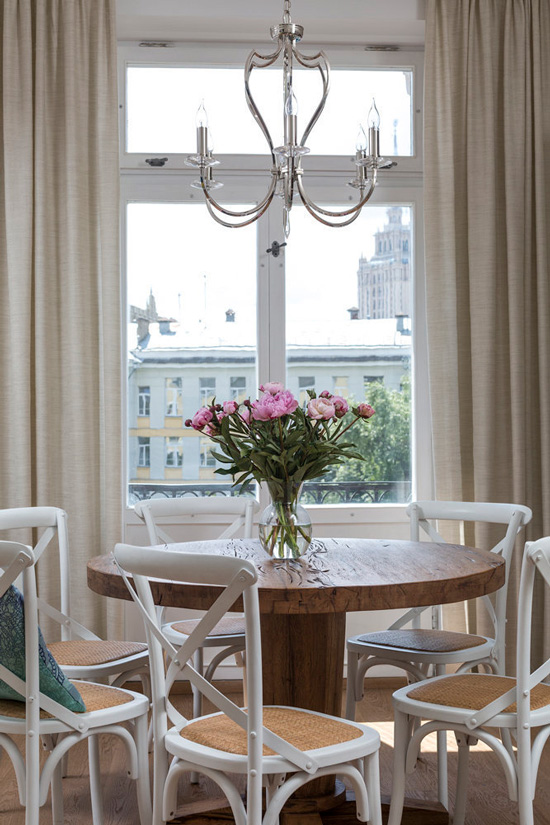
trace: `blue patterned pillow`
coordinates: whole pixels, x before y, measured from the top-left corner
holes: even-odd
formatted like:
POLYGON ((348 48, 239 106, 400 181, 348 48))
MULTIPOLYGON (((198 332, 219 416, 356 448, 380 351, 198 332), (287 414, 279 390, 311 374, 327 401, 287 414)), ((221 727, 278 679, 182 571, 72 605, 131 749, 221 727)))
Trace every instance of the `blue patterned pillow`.
MULTIPOLYGON (((23 596, 17 588, 11 585, 0 599, 0 662, 20 679, 25 680, 25 632, 24 601, 23 596)), ((42 633, 39 627, 39 679, 40 691, 72 711, 84 712, 86 708, 77 689, 67 678, 46 646, 42 633)), ((0 698, 14 700, 24 701, 23 697, 0 678, 0 698)))

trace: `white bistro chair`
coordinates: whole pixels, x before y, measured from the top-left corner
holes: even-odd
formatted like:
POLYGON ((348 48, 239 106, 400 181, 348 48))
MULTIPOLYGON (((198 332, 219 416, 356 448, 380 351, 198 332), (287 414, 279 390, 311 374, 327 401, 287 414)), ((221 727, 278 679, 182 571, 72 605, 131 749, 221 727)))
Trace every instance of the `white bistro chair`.
POLYGON ((92 816, 94 825, 103 825, 103 812, 97 734, 105 733, 119 736, 126 746, 130 776, 137 781, 138 806, 141 825, 151 825, 151 811, 147 743, 147 719, 149 700, 143 695, 113 687, 85 682, 69 682, 47 650, 39 629, 35 568, 38 552, 20 543, 0 540, 0 651, 0 747, 11 760, 15 773, 21 805, 25 807, 25 825, 38 825, 41 807, 45 804, 50 786, 52 790, 52 820, 55 825, 64 825, 61 761, 72 746, 86 739, 89 745, 92 816), (13 584, 16 579, 22 582, 23 598, 13 584), (44 746, 48 752, 41 770, 40 755, 44 746), (83 702, 86 711, 74 712, 83 702), (21 699, 9 698, 10 692, 21 699), (23 738, 24 749, 17 742, 23 738))
POLYGON ((363 725, 310 711, 278 706, 262 707, 262 673, 259 606, 256 569, 250 562, 237 558, 166 551, 159 556, 158 550, 118 544, 115 549, 115 558, 121 569, 132 575, 137 594, 125 579, 144 619, 149 646, 153 698, 154 764, 153 825, 160 825, 176 816, 178 779, 187 772, 198 771, 216 782, 227 798, 237 825, 277 825, 280 810, 292 793, 314 778, 335 774, 346 777, 355 791, 358 820, 381 825, 378 758, 379 737, 377 732, 363 725), (247 666, 246 673, 248 704, 245 712, 216 689, 191 664, 194 652, 235 601, 243 596, 247 666), (220 586, 220 595, 181 647, 177 649, 160 629, 148 579, 152 576, 191 583, 220 586), (170 688, 180 675, 190 680, 219 710, 198 719, 185 719, 169 701, 170 688), (234 775, 246 776, 246 808, 234 775), (262 816, 262 786, 266 787, 266 808, 262 816))
POLYGON ((395 717, 394 765, 393 785, 388 825, 399 825, 402 817, 406 772, 413 769, 421 740, 432 731, 455 731, 458 745, 458 773, 454 825, 464 825, 468 776, 469 748, 480 739, 494 751, 504 771, 509 798, 519 803, 519 825, 534 825, 533 804, 537 775, 542 751, 550 735, 550 685, 542 683, 550 674, 550 658, 531 674, 530 667, 532 604, 536 571, 542 575, 545 585, 550 586, 550 536, 526 545, 521 574, 518 608, 517 647, 517 679, 493 674, 467 673, 447 675, 400 689, 393 694, 395 717), (510 745, 511 739, 515 740, 515 748, 510 745), (421 725, 419 720, 430 720, 421 725))
MULTIPOLYGON (((223 539, 237 537, 248 538, 252 537, 254 515, 260 506, 254 498, 241 496, 230 497, 224 496, 190 497, 163 499, 153 499, 135 503, 135 512, 144 522, 147 528, 150 545, 164 544, 168 546, 177 540, 167 530, 167 524, 183 524, 194 518, 215 517, 226 517, 232 521, 216 538, 223 539)), ((194 666, 207 680, 211 681, 218 666, 227 658, 234 655, 239 666, 243 666, 241 654, 244 649, 244 619, 236 615, 228 615, 221 620, 205 638, 194 654, 194 666), (204 663, 204 648, 220 648, 205 669, 204 663)), ((185 619, 163 623, 163 631, 174 645, 180 646, 198 625, 198 619, 185 619)), ((202 694, 193 687, 193 716, 200 716, 202 712, 202 694)))
POLYGON ((116 686, 120 686, 137 675, 142 679, 148 693, 148 654, 146 643, 117 640, 104 640, 73 618, 71 612, 70 555, 66 511, 56 507, 29 507, 0 510, 0 535, 9 530, 9 538, 19 538, 19 534, 12 531, 27 531, 23 534, 28 536, 30 530, 36 530, 38 537, 34 548, 36 556, 41 557, 45 552, 44 561, 55 567, 58 561, 51 555, 57 552, 60 578, 60 609, 40 598, 38 602, 40 617, 47 616, 60 626, 61 641, 49 643, 48 647, 65 674, 72 679, 88 679, 94 681, 107 681, 116 686))
MULTIPOLYGON (((454 665, 460 673, 481 665, 496 673, 505 674, 505 637, 508 572, 517 534, 531 519, 533 512, 527 507, 518 504, 433 501, 418 501, 410 504, 406 510, 410 518, 411 540, 416 541, 426 538, 436 542, 445 542, 437 528, 443 522, 459 522, 462 529, 465 523, 472 522, 502 525, 504 535, 491 551, 503 557, 506 564, 506 583, 496 594, 493 602, 488 595, 481 599, 487 611, 494 633, 489 636, 454 631, 443 627, 441 606, 412 608, 401 616, 386 630, 357 635, 347 640, 348 665, 346 718, 354 719, 356 703, 362 699, 364 681, 367 671, 376 665, 390 665, 406 670, 409 681, 418 682, 432 676, 445 674, 446 665, 454 665), (430 615, 430 628, 421 627, 421 615, 427 611, 430 615)), ((445 734, 438 736, 439 774, 439 801, 448 808, 445 734)))

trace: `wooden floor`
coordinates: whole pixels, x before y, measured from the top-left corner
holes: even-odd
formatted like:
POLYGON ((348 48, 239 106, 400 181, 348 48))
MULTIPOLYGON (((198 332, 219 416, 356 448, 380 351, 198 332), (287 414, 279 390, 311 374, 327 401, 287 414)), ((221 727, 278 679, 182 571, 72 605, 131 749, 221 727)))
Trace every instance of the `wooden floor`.
MULTIPOLYGON (((495 755, 479 744, 472 752, 466 825, 518 825, 517 805, 508 800, 503 775, 495 755)), ((139 825, 134 786, 126 773, 123 746, 112 737, 102 736, 102 772, 105 803, 105 825, 139 825)), ((381 734, 381 774, 382 792, 388 794, 391 788, 392 738, 391 687, 377 687, 366 691, 365 698, 359 707, 357 719, 371 723, 381 734)), ((87 747, 83 744, 71 749, 69 761, 69 775, 64 781, 65 825, 92 825, 87 778, 87 747)), ((24 811, 19 805, 16 792, 14 775, 8 758, 3 754, 0 759, 0 825, 24 825, 24 811)), ((421 762, 408 782, 407 796, 421 798, 433 798, 436 784, 434 742, 427 739, 427 746, 421 762)), ((550 746, 546 746, 539 773, 535 810, 535 825, 550 825, 550 746)), ((212 805, 212 799, 219 798, 219 791, 210 783, 203 782, 198 786, 182 787, 182 799, 204 800, 205 809, 212 805)), ((454 792, 456 754, 449 736, 449 762, 451 805, 454 792)), ((40 825, 51 825, 51 810, 48 803, 41 811, 40 825)), ((190 701, 188 696, 180 696, 181 708, 184 713, 188 712, 190 701)))

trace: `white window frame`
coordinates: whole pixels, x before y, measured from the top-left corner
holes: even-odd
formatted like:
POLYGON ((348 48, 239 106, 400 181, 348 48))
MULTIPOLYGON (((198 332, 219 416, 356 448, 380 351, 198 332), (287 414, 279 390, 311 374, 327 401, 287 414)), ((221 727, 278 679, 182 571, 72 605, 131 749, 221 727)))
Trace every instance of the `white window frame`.
MULTIPOLYGON (((397 157, 398 167, 379 174, 379 183, 370 203, 377 206, 394 204, 410 206, 413 214, 413 234, 410 253, 413 261, 413 395, 412 438, 413 498, 430 498, 433 494, 430 415, 429 411, 423 239, 422 114, 423 52, 369 53, 359 48, 326 48, 332 67, 351 68, 367 65, 374 68, 414 68, 413 112, 414 156, 397 157)), ((127 154, 123 138, 126 118, 124 80, 127 65, 202 65, 216 66, 243 65, 251 46, 241 45, 221 47, 202 44, 171 44, 169 48, 140 48, 134 44, 124 44, 119 47, 121 162, 121 216, 123 276, 125 280, 126 206, 132 202, 153 202, 200 203, 203 209, 201 193, 189 187, 197 172, 184 165, 185 156, 195 150, 191 145, 187 154, 171 154, 169 167, 152 168, 145 163, 145 154, 127 154)), ((281 239, 281 217, 274 202, 263 218, 257 222, 258 279, 257 348, 257 383, 262 380, 286 381, 286 346, 281 331, 285 314, 284 254, 276 258, 266 253, 272 239, 281 239), (270 322, 276 316, 278 324, 270 322)), ((344 184, 351 174, 350 157, 315 156, 308 159, 306 187, 312 199, 320 203, 342 203, 348 199, 344 184)), ((316 524, 344 525, 395 524, 406 522, 405 504, 381 505, 335 505, 311 506, 316 524)), ((251 202, 249 182, 269 181, 268 156, 220 155, 221 166, 216 176, 229 178, 222 202, 226 204, 251 202)), ((124 420, 123 443, 127 445, 127 428, 124 420)), ((260 503, 268 502, 264 492, 260 503)), ((327 232, 339 231, 327 228, 327 232)))

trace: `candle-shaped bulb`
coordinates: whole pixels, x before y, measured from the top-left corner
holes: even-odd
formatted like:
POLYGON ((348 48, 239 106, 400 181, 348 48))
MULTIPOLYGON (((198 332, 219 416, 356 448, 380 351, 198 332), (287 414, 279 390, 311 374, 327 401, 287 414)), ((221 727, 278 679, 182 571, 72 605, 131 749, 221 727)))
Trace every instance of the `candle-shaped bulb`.
POLYGON ((197 111, 196 118, 196 128, 203 127, 208 127, 208 119, 206 111, 204 104, 204 100, 202 100, 200 105, 197 111))
POLYGON ((356 140, 356 151, 361 152, 366 151, 368 143, 367 141, 367 137, 364 130, 362 125, 360 123, 359 128, 356 140))
POLYGON ((380 128, 380 116, 373 97, 371 106, 368 115, 368 127, 378 129, 380 128))
POLYGON ((298 114, 298 105, 296 97, 293 92, 291 87, 286 98, 285 107, 285 114, 289 116, 298 114))

